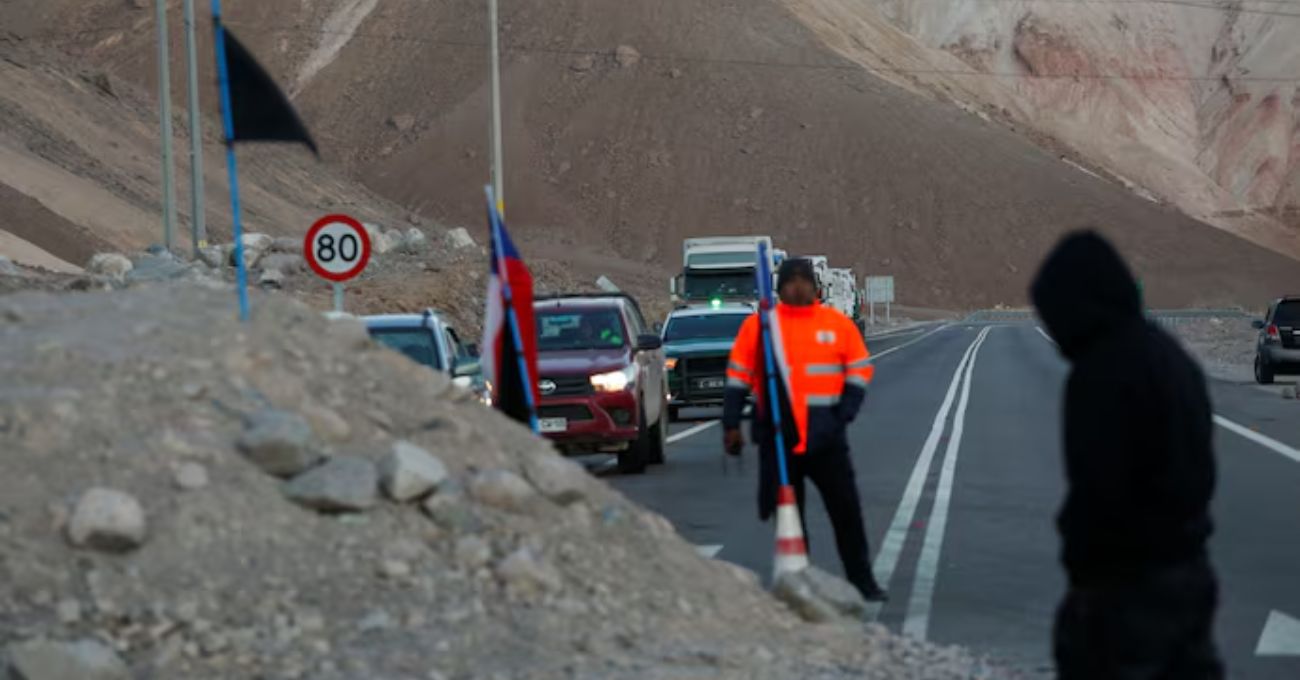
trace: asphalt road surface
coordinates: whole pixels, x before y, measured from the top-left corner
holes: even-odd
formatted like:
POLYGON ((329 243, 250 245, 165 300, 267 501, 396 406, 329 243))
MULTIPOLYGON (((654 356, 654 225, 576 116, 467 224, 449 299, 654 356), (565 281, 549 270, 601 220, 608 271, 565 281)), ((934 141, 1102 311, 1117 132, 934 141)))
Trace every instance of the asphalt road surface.
MULTIPOLYGON (((867 340, 878 361, 875 381, 861 416, 851 425, 850 436, 877 575, 892 598, 872 615, 895 631, 941 643, 963 644, 1003 662, 1029 677, 1051 677, 1050 640, 1053 613, 1064 587, 1053 520, 1064 490, 1060 446, 1060 397, 1068 366, 1031 319, 926 326, 867 340)), ((1300 405, 1252 385, 1213 382, 1219 479, 1214 508, 1217 529, 1211 549, 1223 589, 1216 636, 1233 678, 1275 680, 1300 677, 1300 425, 1300 405)), ((770 576, 775 527, 758 522, 755 494, 757 462, 750 447, 741 466, 723 461, 716 411, 685 412, 693 420, 673 425, 666 465, 654 467, 645 475, 609 477, 609 481, 633 499, 665 515, 702 552, 770 576)), ((811 558, 815 564, 840 574, 829 523, 814 491, 808 503, 811 558)))

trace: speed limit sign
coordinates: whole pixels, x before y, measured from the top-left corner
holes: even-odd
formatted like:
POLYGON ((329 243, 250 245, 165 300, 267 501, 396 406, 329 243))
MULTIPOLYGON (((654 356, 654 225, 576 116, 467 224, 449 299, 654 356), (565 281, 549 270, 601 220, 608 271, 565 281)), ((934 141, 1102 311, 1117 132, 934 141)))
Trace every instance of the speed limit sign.
POLYGON ((319 276, 332 282, 339 283, 357 276, 367 265, 371 252, 371 243, 367 232, 357 220, 344 214, 327 215, 314 223, 307 233, 304 242, 304 258, 313 271, 319 276))

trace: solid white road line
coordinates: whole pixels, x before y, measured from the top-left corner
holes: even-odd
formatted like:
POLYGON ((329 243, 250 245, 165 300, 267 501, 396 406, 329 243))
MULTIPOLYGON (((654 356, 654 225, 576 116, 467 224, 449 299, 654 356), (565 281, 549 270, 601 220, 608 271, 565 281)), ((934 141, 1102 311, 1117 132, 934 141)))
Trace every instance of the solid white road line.
POLYGON ((904 328, 885 331, 873 334, 864 334, 864 338, 867 340, 888 338, 921 332, 927 330, 928 324, 904 328))
POLYGON ((699 433, 719 423, 719 420, 712 420, 692 427, 688 429, 670 436, 666 440, 668 444, 672 444, 699 433))
POLYGON ((1216 413, 1212 418, 1216 424, 1240 436, 1278 453, 1300 464, 1300 451, 1234 422, 1216 413))
MULTIPOLYGON (((955 371, 944 400, 934 419, 931 430, 924 444, 873 565, 874 572, 882 587, 888 589, 899 560, 909 529, 915 515, 931 465, 933 457, 943 433, 967 363, 980 340, 978 336, 967 349, 955 371)), ((872 603, 868 609, 868 618, 875 619, 883 606, 879 603, 872 603)))
POLYGON ((964 424, 978 353, 993 328, 985 328, 978 337, 966 367, 961 394, 948 443, 932 510, 918 563, 912 592, 902 630, 903 634, 922 640, 927 639, 929 623, 940 556, 948 518, 957 461, 964 429, 964 424))

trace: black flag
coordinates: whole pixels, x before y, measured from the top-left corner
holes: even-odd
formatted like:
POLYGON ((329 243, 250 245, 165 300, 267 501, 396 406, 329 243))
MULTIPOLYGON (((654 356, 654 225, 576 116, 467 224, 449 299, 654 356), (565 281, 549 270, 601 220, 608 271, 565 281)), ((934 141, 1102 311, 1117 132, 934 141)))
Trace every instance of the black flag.
POLYGON ((230 141, 277 141, 302 142, 319 157, 317 146, 286 96, 270 76, 229 30, 223 30, 233 134, 230 141))

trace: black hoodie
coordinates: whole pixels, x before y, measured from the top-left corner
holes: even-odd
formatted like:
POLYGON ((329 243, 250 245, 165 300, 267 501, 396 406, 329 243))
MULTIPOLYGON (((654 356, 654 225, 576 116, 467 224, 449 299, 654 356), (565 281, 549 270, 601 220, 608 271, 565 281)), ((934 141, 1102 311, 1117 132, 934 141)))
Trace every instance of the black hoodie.
POLYGON ((1032 287, 1031 295, 1040 317, 1072 366, 1065 393, 1064 446, 1068 493, 1057 520, 1063 541, 1062 560, 1074 585, 1090 585, 1127 580, 1154 568, 1204 556, 1211 527, 1208 508, 1215 482, 1210 405, 1202 372, 1174 339, 1144 319, 1137 284, 1114 248, 1094 232, 1079 232, 1066 237, 1047 258, 1032 287))

